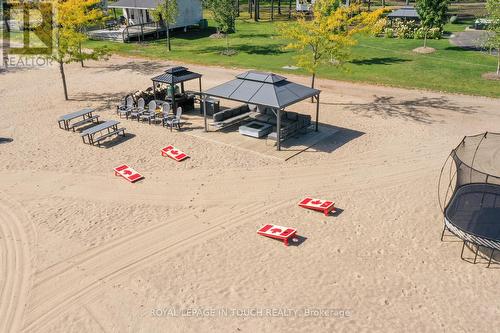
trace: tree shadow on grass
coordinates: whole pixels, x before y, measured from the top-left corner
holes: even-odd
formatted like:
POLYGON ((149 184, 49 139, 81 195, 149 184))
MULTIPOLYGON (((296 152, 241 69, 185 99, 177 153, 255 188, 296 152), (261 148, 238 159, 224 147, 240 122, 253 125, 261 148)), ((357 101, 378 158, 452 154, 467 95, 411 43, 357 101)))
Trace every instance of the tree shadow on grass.
POLYGON ((276 36, 275 35, 268 33, 258 33, 254 34, 248 33, 241 33, 243 34, 239 34, 235 37, 240 38, 270 38, 274 36, 276 36))
POLYGON ((357 59, 349 62, 355 65, 388 65, 407 62, 411 60, 394 57, 374 57, 376 58, 362 59, 357 59))
POLYGON ((209 27, 205 29, 192 30, 188 30, 187 32, 176 31, 171 35, 177 39, 194 40, 200 39, 202 38, 206 38, 216 33, 217 31, 215 27, 209 27))
MULTIPOLYGON (((233 45, 232 46, 230 42, 230 48, 235 50, 239 53, 253 54, 258 55, 276 55, 285 53, 287 52, 283 51, 279 45, 258 46, 256 45, 243 45, 245 44, 237 45, 233 45)), ((208 47, 204 49, 207 53, 218 53, 225 49, 225 46, 222 45, 218 46, 214 46, 208 47)))
POLYGON ((397 118, 414 121, 425 124, 431 124, 444 121, 435 119, 428 109, 432 109, 448 111, 466 114, 473 114, 478 112, 478 108, 471 106, 464 107, 456 104, 446 97, 424 97, 399 101, 390 96, 376 96, 375 94, 373 101, 368 103, 326 103, 322 102, 321 104, 338 105, 343 105, 355 114, 359 114, 368 117, 378 116, 390 118, 397 118))
POLYGON ((484 47, 480 46, 449 46, 444 49, 444 50, 451 51, 469 51, 479 52, 493 56, 496 56, 498 51, 492 49, 491 54, 490 54, 488 49, 484 47))
POLYGON ((480 51, 481 49, 482 48, 471 46, 449 46, 445 48, 444 49, 444 50, 451 51, 480 51))

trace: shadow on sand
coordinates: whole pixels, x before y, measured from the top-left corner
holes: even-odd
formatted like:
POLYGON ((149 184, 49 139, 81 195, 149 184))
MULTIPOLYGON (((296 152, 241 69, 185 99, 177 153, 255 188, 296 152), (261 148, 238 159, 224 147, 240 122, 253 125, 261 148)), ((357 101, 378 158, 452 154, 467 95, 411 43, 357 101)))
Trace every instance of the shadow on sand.
MULTIPOLYGON (((332 134, 304 150, 305 151, 298 151, 298 153, 302 152, 309 153, 314 153, 318 152, 331 153, 348 143, 360 137, 366 133, 359 131, 351 129, 320 123, 320 130, 324 130, 331 131, 332 134)), ((290 140, 287 140, 282 143, 282 147, 286 149, 288 148, 291 149, 290 145, 286 142, 290 140)), ((296 139, 300 139, 299 135, 296 139)))
POLYGON ((88 66, 95 68, 100 68, 102 72, 116 72, 124 70, 128 70, 137 73, 151 75, 160 74, 166 70, 171 65, 161 63, 157 61, 137 60, 133 61, 129 61, 125 63, 121 64, 106 64, 98 66, 88 66))
POLYGON ((473 114, 478 112, 478 107, 464 107, 456 104, 446 97, 424 97, 400 101, 391 96, 375 96, 373 101, 369 103, 326 103, 322 102, 321 104, 334 105, 342 105, 354 113, 367 117, 379 116, 383 117, 396 118, 413 121, 425 124, 431 124, 444 121, 435 119, 432 114, 425 110, 429 108, 465 114, 473 114))
POLYGON ((103 141, 100 145, 99 147, 102 148, 108 149, 120 144, 121 144, 135 137, 137 135, 129 133, 125 133, 125 136, 118 135, 109 140, 103 141))
POLYGON ((93 108, 97 111, 102 111, 110 109, 116 109, 116 107, 120 102, 126 95, 132 93, 130 92, 106 93, 94 93, 86 92, 84 93, 79 93, 73 94, 69 100, 71 101, 86 102, 90 102, 97 103, 97 106, 93 108))

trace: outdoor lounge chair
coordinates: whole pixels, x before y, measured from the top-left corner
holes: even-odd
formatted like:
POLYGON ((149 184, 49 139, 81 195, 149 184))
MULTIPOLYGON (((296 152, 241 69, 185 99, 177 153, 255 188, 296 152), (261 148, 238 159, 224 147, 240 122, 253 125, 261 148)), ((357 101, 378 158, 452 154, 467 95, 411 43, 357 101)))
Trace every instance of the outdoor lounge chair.
POLYGON ((148 121, 150 125, 152 120, 154 121, 156 117, 156 102, 153 100, 149 102, 147 111, 143 112, 140 116, 139 114, 139 120, 148 120, 148 121))
POLYGON ((175 125, 180 131, 181 126, 181 122, 182 108, 180 107, 177 108, 176 116, 173 118, 167 119, 165 122, 166 125, 170 127, 171 131, 175 125))
POLYGON ((170 104, 165 102, 165 103, 162 104, 161 109, 162 116, 161 120, 162 122, 162 126, 164 126, 166 125, 166 121, 171 118, 170 114, 170 110, 171 110, 170 104))
POLYGON ((132 111, 134 104, 133 96, 129 95, 125 97, 124 103, 120 104, 122 105, 117 106, 117 113, 120 117, 121 119, 122 115, 125 115, 127 119, 131 111, 132 111))
POLYGON ((144 111, 145 113, 144 105, 145 107, 145 102, 143 98, 139 98, 138 102, 137 103, 137 107, 133 108, 130 113, 130 117, 133 119, 135 116, 139 122, 139 117, 144 111))

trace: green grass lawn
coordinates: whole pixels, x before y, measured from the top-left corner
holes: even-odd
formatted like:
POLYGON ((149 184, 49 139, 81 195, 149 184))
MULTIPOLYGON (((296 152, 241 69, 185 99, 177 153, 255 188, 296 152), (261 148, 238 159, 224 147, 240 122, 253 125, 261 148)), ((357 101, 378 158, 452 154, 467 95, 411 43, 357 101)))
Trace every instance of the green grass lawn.
MULTIPOLYGON (((481 74, 494 71, 496 67, 496 58, 479 52, 462 50, 452 46, 447 39, 429 41, 428 45, 437 49, 436 53, 425 55, 412 53, 412 49, 422 45, 422 41, 378 38, 372 37, 360 37, 358 45, 353 48, 351 59, 343 69, 325 65, 318 71, 318 77, 412 88, 419 88, 458 93, 496 97, 500 97, 500 83, 496 81, 488 81, 481 78, 481 74)), ((85 47, 108 46, 113 53, 151 58, 179 60, 183 62, 257 69, 282 73, 294 73, 308 75, 304 70, 287 71, 281 67, 294 64, 294 53, 280 49, 285 43, 276 36, 275 23, 269 22, 254 23, 250 20, 239 20, 237 24, 237 33, 230 35, 230 47, 238 51, 237 56, 221 56, 219 52, 225 48, 225 40, 209 38, 211 30, 203 31, 177 32, 172 40, 172 52, 166 52, 165 40, 150 41, 142 44, 134 43, 122 43, 99 41, 88 41, 85 47)), ((447 25, 446 30, 452 32, 463 30, 467 24, 447 25)))

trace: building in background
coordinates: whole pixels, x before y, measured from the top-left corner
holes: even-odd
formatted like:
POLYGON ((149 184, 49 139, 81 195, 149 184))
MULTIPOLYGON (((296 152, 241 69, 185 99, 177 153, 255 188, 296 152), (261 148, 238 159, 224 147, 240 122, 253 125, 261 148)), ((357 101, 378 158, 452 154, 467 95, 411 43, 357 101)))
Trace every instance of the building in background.
MULTIPOLYGON (((153 22, 151 11, 153 10, 164 2, 161 0, 119 0, 117 1, 107 1, 107 7, 114 10, 119 9, 123 10, 123 16, 127 25, 131 25, 144 24, 153 22)), ((178 28, 182 27, 186 28, 193 25, 198 25, 203 18, 203 14, 201 0, 177 0, 177 4, 179 13, 175 24, 171 24, 171 28, 178 28)))

